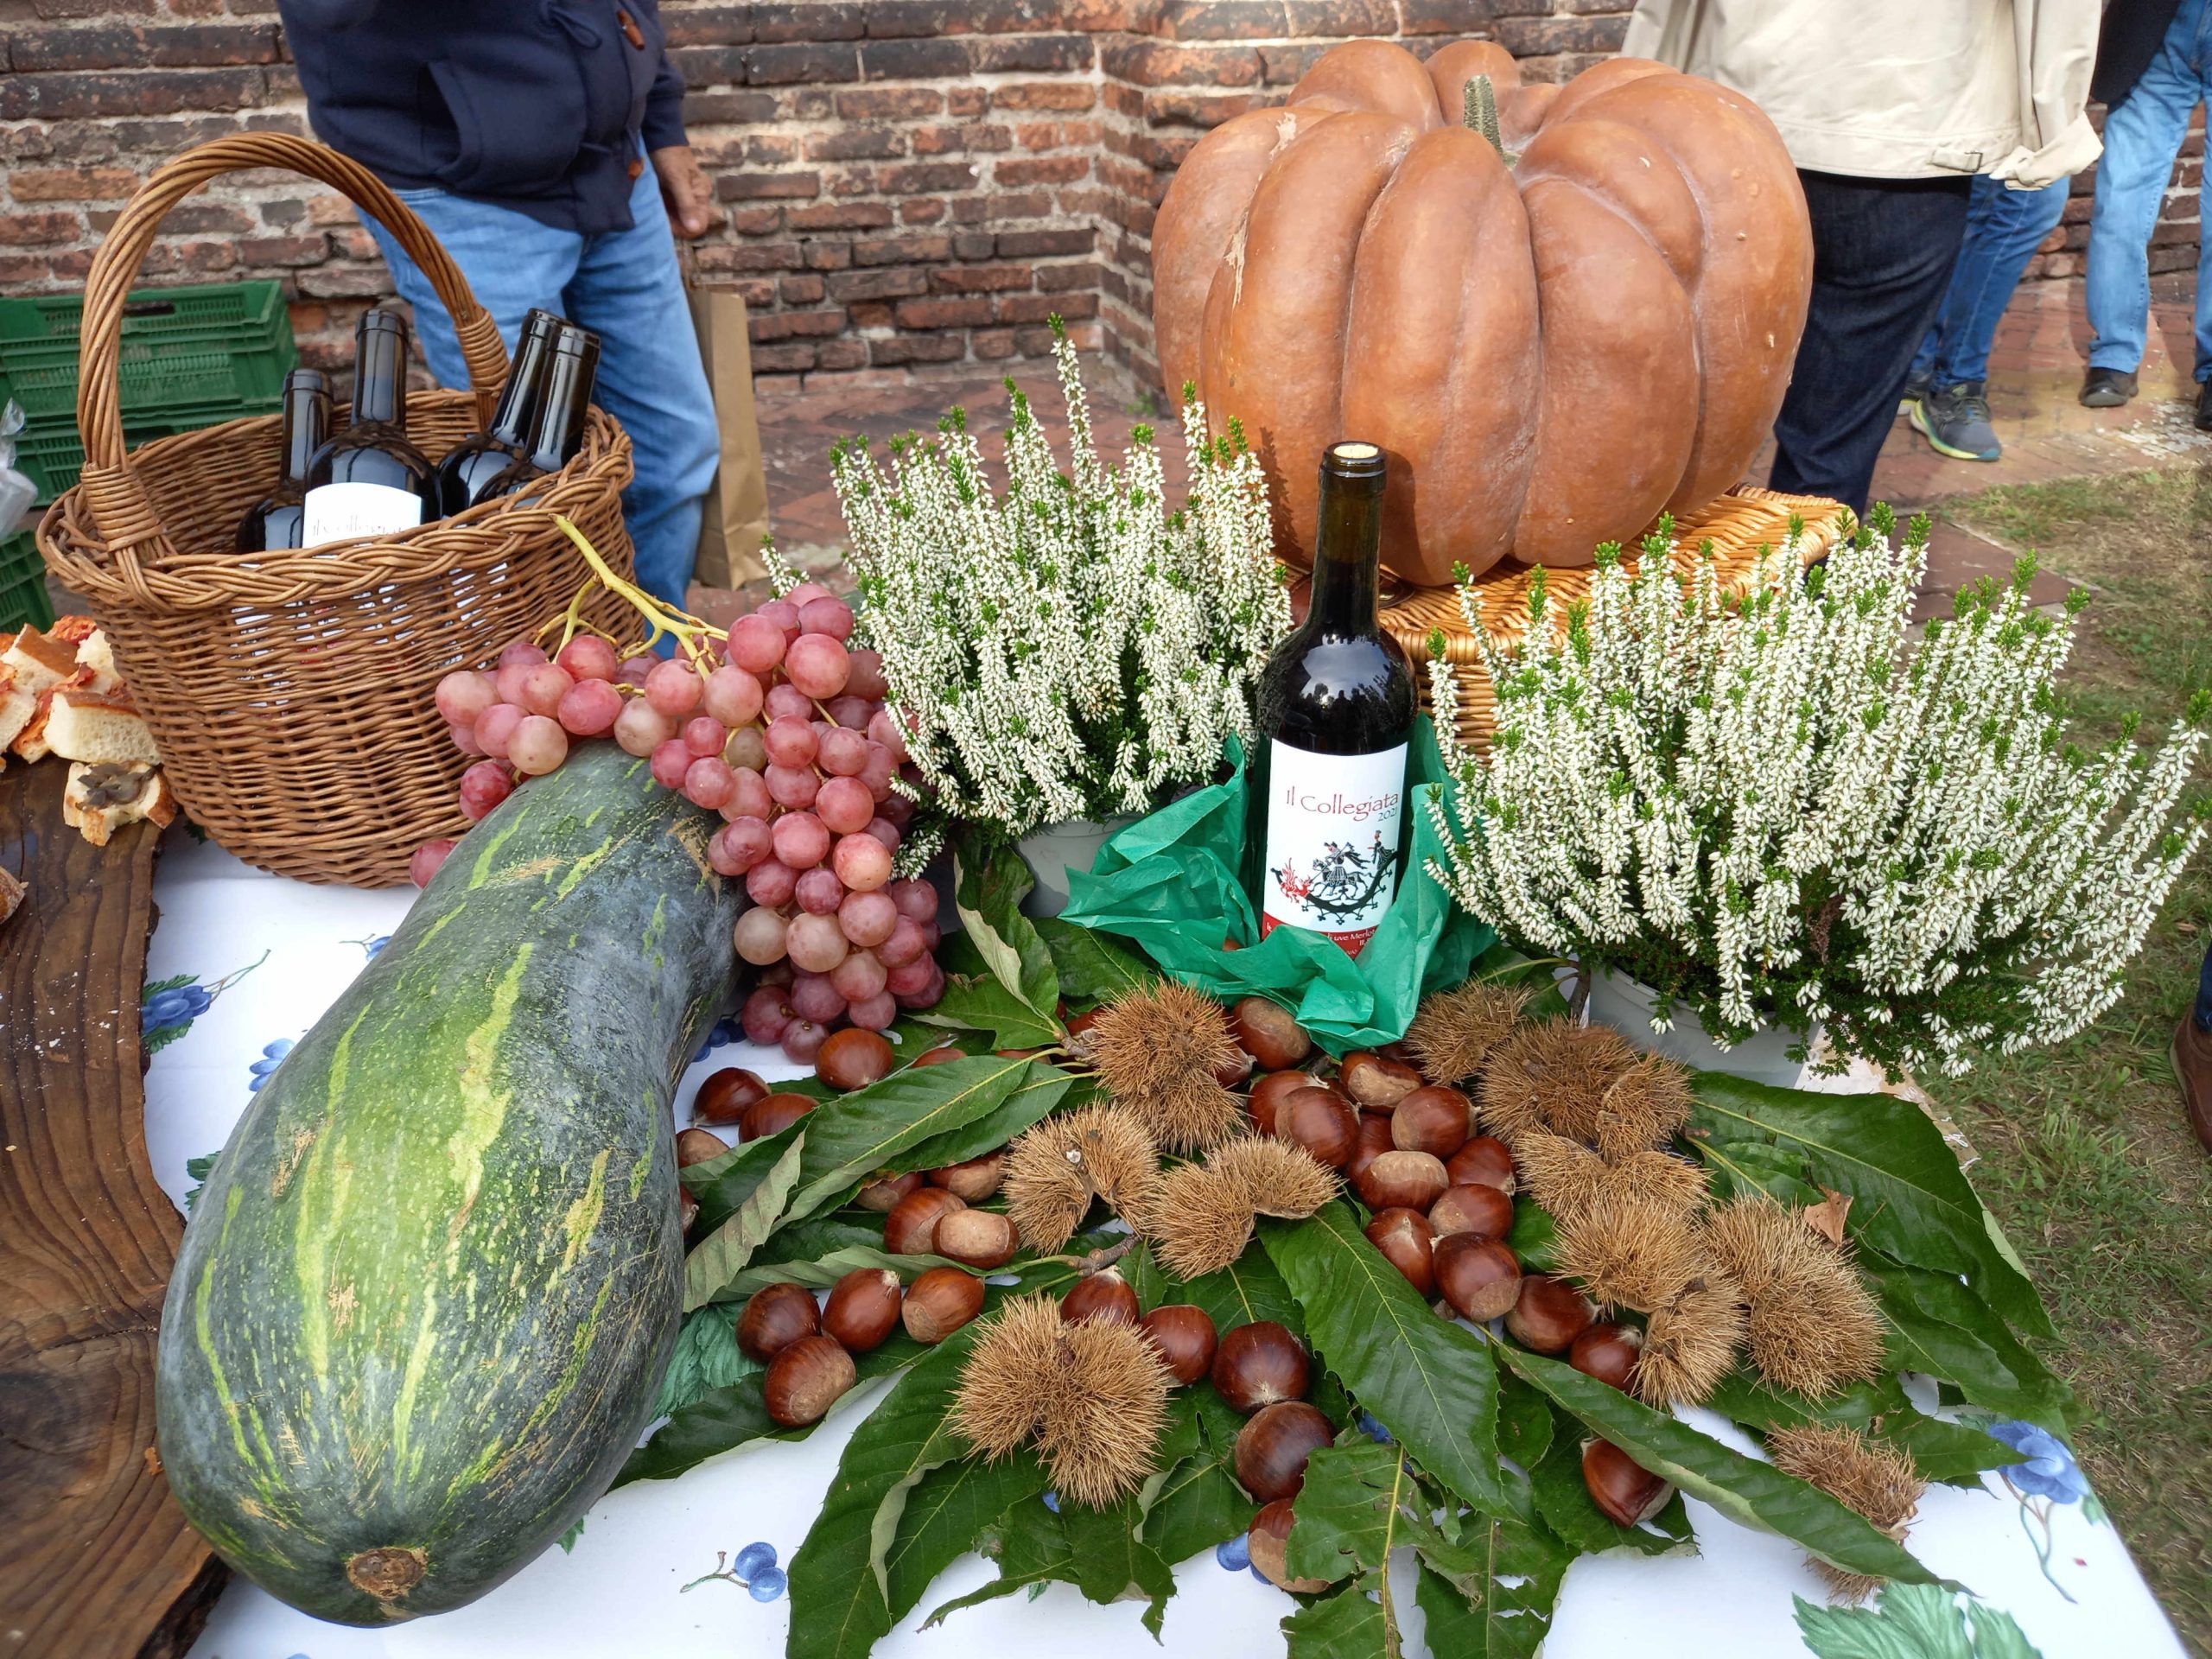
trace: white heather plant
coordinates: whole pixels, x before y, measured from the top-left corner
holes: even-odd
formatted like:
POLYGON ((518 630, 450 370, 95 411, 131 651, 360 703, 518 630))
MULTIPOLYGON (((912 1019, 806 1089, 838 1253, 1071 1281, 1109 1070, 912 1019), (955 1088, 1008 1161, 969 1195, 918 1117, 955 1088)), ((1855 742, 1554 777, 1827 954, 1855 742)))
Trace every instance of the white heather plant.
POLYGON ((2111 1007, 2165 894, 2201 840, 2212 804, 2183 804, 2212 699, 2201 691, 2155 750, 2137 744, 2133 721, 2108 747, 2088 754, 2066 741, 2067 707, 2054 682, 2071 648, 2075 601, 2059 623, 2029 601, 2030 561, 2007 586, 1985 582, 1913 642, 1909 613, 1925 563, 1926 520, 1893 546, 1894 519, 1883 506, 1821 568, 1802 571, 1794 533, 1740 602, 1724 598, 1709 555, 1685 581, 1670 563, 1671 527, 1662 524, 1631 576, 1614 545, 1600 550, 1591 595, 1556 629, 1538 585, 1527 643, 1499 650, 1482 629, 1476 590, 1463 583, 1460 600, 1496 687, 1497 732, 1486 759, 1454 745, 1451 669, 1431 665, 1440 733, 1467 838, 1433 805, 1448 853, 1429 869, 1459 901, 1520 943, 1656 987, 1662 1020, 1688 1006, 1724 1046, 1774 1023, 1800 1035, 1821 1021, 1840 1060, 1854 1052, 1890 1068, 1966 1071, 1977 1048, 2013 1051, 2070 1038, 2111 1007))
POLYGON ((910 721, 909 751, 944 813, 1016 838, 1045 823, 1149 810, 1173 786, 1211 776, 1230 735, 1249 736, 1253 680, 1290 620, 1284 576, 1275 560, 1263 474, 1233 423, 1230 436, 1210 441, 1204 406, 1187 397, 1182 415, 1190 486, 1184 507, 1171 511, 1152 429, 1140 425, 1119 467, 1107 468, 1097 454, 1076 354, 1056 319, 1056 362, 1071 425, 1071 472, 1063 474, 1037 416, 1011 380, 1006 493, 994 494, 979 443, 956 408, 932 438, 893 440, 887 471, 855 439, 833 450, 833 478, 849 534, 859 624, 882 654, 891 703, 910 721))

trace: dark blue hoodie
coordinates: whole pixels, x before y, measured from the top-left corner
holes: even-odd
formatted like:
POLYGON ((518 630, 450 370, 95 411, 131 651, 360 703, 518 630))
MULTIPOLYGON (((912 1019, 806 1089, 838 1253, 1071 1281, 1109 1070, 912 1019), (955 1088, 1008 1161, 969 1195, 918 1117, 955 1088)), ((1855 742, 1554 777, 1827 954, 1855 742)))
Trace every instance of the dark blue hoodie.
POLYGON ((398 188, 432 187, 515 209, 555 227, 590 234, 631 227, 627 201, 644 149, 683 143, 681 75, 668 60, 656 0, 278 0, 316 135, 398 188))

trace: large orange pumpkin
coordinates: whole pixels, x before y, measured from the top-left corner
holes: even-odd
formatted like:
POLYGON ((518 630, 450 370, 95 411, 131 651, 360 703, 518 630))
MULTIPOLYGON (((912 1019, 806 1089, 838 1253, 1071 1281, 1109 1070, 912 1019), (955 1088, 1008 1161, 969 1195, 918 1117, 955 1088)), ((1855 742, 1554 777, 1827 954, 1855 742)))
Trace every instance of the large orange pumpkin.
POLYGON ((1161 366, 1170 389, 1196 381, 1216 422, 1239 417, 1268 468, 1285 554, 1311 563, 1321 449, 1344 436, 1378 442, 1394 458, 1385 517, 1385 563, 1413 582, 1441 584, 1459 563, 1478 573, 1506 556, 1557 567, 1590 563, 1599 542, 1632 537, 1661 512, 1699 507, 1740 478, 1778 410, 1805 316, 1811 273, 1809 223, 1797 175, 1772 124, 1743 95, 1645 60, 1613 59, 1560 86, 1521 86, 1512 57, 1492 42, 1459 42, 1422 62, 1394 43, 1363 40, 1332 49, 1296 86, 1287 107, 1249 111, 1215 129, 1192 150, 1166 196, 1154 231, 1154 321, 1161 366), (1491 78, 1505 154, 1460 120, 1470 79, 1491 78))

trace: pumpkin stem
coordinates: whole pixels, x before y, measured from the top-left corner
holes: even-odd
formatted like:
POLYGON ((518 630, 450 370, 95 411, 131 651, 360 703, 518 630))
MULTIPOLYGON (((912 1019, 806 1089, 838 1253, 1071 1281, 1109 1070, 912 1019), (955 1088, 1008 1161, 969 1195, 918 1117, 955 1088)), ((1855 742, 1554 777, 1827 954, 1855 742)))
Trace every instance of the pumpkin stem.
POLYGON ((1463 124, 1480 133, 1504 161, 1508 159, 1502 140, 1495 89, 1491 77, 1485 73, 1477 73, 1465 83, 1463 97, 1463 124))

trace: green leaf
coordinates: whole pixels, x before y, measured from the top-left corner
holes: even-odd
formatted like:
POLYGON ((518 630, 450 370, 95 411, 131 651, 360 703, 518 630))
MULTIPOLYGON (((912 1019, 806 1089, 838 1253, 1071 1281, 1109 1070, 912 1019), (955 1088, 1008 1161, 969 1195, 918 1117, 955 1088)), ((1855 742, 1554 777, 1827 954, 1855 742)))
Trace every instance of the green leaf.
POLYGON ((1074 1552, 1074 1581, 1088 1600, 1100 1604, 1112 1602, 1133 1589, 1156 1605, 1174 1594, 1173 1578, 1167 1561, 1140 1536, 1144 1514, 1141 1499, 1134 1496, 1106 1509, 1090 1509, 1064 1496, 1059 1515, 1074 1552))
POLYGON ((741 1142, 714 1158, 679 1168, 679 1179, 702 1207, 694 1225, 712 1228, 737 1211, 812 1117, 809 1117, 756 1141, 741 1142))
POLYGON ((668 1416, 693 1405, 717 1389, 730 1388, 763 1370, 762 1365, 744 1355, 735 1341, 735 1319, 728 1309, 709 1306, 685 1314, 667 1370, 664 1375, 653 1416, 668 1416))
POLYGON ((1678 1493, 1643 1528, 1623 1528, 1605 1516, 1591 1497, 1581 1472, 1582 1438, 1580 1424, 1568 1418, 1571 1432, 1557 1434, 1545 1457, 1531 1468, 1531 1488, 1537 1513, 1547 1526, 1578 1554, 1595 1553, 1625 1547, 1650 1556, 1671 1553, 1693 1541, 1686 1509, 1678 1493))
POLYGON ((800 1230, 774 1235, 770 1250, 780 1259, 754 1261, 733 1277, 722 1293, 722 1302, 742 1300, 770 1283, 790 1281, 816 1289, 827 1288, 850 1272, 861 1268, 889 1268, 905 1282, 933 1267, 959 1264, 933 1255, 893 1255, 881 1250, 882 1235, 879 1228, 873 1232, 874 1243, 846 1245, 821 1253, 807 1252, 796 1235, 800 1230), (786 1257, 780 1255, 787 1248, 793 1253, 786 1257))
POLYGON ((1098 1091, 1095 1081, 1040 1062, 1033 1062, 1031 1069, 997 1107, 985 1116, 910 1147, 899 1155, 901 1170, 929 1170, 962 1162, 1005 1146, 1047 1115, 1085 1104, 1098 1091))
POLYGON ((1289 1659, 1396 1659, 1400 1648, 1384 1618, 1382 1605, 1357 1583, 1311 1602, 1281 1621, 1281 1628, 1287 1640, 1289 1659))
POLYGON ((195 1184, 184 1194, 184 1205, 187 1214, 190 1215, 196 1207, 196 1203, 220 1154, 219 1151, 187 1160, 185 1173, 195 1184))
POLYGON ((1476 1515, 1458 1542, 1422 1548, 1414 1598, 1426 1614, 1426 1643, 1434 1659, 1532 1659, 1548 1632, 1553 1609, 1573 1552, 1537 1528, 1516 1522, 1476 1515))
POLYGON ((1963 1603, 1949 1592, 1928 1586, 1894 1584, 1883 1587, 1873 1608, 1822 1607, 1793 1596, 1796 1623, 1808 1649, 1820 1659, 2042 1659, 2012 1616, 1969 1599, 1963 1603))
POLYGON ((1235 1442, 1244 1420, 1228 1407, 1210 1387, 1182 1389, 1173 1398, 1174 1418, 1160 1449, 1164 1472, 1147 1483, 1146 1511, 1140 1535, 1171 1567, 1248 1529, 1258 1506, 1231 1476, 1235 1442))
POLYGON ((993 1462, 968 1455, 926 1472, 909 1492, 884 1564, 889 1618, 895 1622, 911 1610, 938 1574, 975 1544, 983 1533, 1014 1505, 1037 1499, 1049 1482, 1038 1461, 1025 1450, 993 1462))
POLYGON ((1905 1582, 1936 1582, 1932 1574, 1904 1549, 1827 1494, 1758 1459, 1745 1456, 1688 1426, 1567 1365, 1498 1342, 1496 1351, 1509 1367, 1548 1395, 1594 1433, 1622 1447, 1639 1465, 1714 1507, 1731 1520, 1787 1537, 1821 1559, 1850 1571, 1905 1582))
POLYGON ((1406 1540, 1414 1525, 1406 1508, 1414 1491, 1400 1448, 1360 1438, 1318 1450, 1310 1458, 1297 1500, 1295 1521, 1287 1545, 1286 1565, 1290 1576, 1333 1582, 1382 1567, 1391 1549, 1406 1540))
POLYGON ((1718 1073, 1700 1072, 1694 1077, 1694 1104, 1687 1135, 1710 1160, 1727 1167, 1715 1145, 1740 1139, 1772 1143, 1798 1153, 1807 1180, 1853 1195, 1849 1231, 1864 1243, 1910 1265, 1963 1278, 2013 1326, 2047 1338, 2053 1331, 2031 1282, 1974 1191, 1936 1125, 1913 1103, 1885 1094, 1822 1095, 1777 1088, 1718 1073))
POLYGON ((1029 1061, 989 1055, 896 1072, 868 1087, 827 1103, 808 1116, 800 1185, 787 1210, 792 1219, 806 1218, 874 1173, 891 1166, 902 1152, 991 1115, 1014 1090, 1039 1073, 1052 1074, 1057 1069, 1029 1061))
MULTIPOLYGON (((735 1211, 690 1249, 686 1257, 683 1309, 688 1313, 711 1300, 728 1299, 733 1281, 781 1220, 787 1200, 798 1180, 806 1138, 802 1133, 785 1147, 735 1211)), ((801 1130, 804 1121, 790 1128, 801 1130)))
POLYGON ((1508 1372, 1498 1378, 1500 1387, 1497 1436, 1500 1452, 1526 1470, 1535 1470, 1554 1440, 1554 1410, 1548 1399, 1508 1372))
POLYGON ((1020 1590, 1053 1581, 1072 1581, 1075 1570, 1074 1550, 1060 1517, 1038 1501, 1016 1503, 996 1523, 1002 1537, 996 1550, 984 1550, 997 1560, 1000 1576, 979 1589, 940 1605, 931 1612, 920 1628, 931 1629, 954 1611, 997 1599, 1020 1590))
POLYGON ((2046 1368, 1980 1297, 1954 1276, 1903 1266, 1869 1250, 1859 1255, 1860 1268, 1877 1288, 1888 1327, 1885 1363, 1953 1383, 1967 1401, 2005 1415, 2035 1421, 2061 1435, 2068 1432, 2068 1415, 2076 1402, 2070 1388, 2046 1368))
POLYGON ((1040 1020, 1058 1033, 1059 976, 1052 954, 1020 905, 1034 883, 1016 850, 1001 841, 984 847, 973 836, 960 836, 954 842, 955 905, 963 929, 996 980, 1040 1020))
POLYGON ((1058 975, 1061 994, 1071 1002, 1096 1005, 1149 987, 1159 977, 1140 956, 1108 936, 1056 917, 1038 918, 1033 925, 1052 956, 1058 975))
POLYGON ((1817 1402, 1775 1388, 1739 1370, 1727 1377, 1705 1405, 1738 1423, 1764 1433, 1809 1422, 1827 1422, 1852 1427, 1908 1452, 1923 1478, 1979 1485, 1979 1471, 2018 1462, 2019 1453, 1977 1428, 1924 1415, 1911 1405, 1894 1373, 1853 1384, 1833 1398, 1817 1402))
POLYGON ((947 988, 938 1003, 913 1016, 920 1023, 943 1028, 986 1033, 993 1049, 1033 1049, 1058 1043, 1065 1034, 1056 1024, 1044 1020, 989 973, 964 976, 947 969, 947 988))
POLYGON ((1264 1245, 1299 1304, 1314 1346, 1351 1393, 1434 1478, 1466 1502, 1490 1513, 1514 1513, 1525 1500, 1499 1468, 1497 1446, 1497 1382, 1489 1340, 1439 1316, 1363 1235, 1347 1206, 1333 1203, 1302 1223, 1263 1223, 1264 1245))
POLYGON ((1255 1244, 1229 1267, 1188 1281, 1179 1281, 1160 1266, 1147 1247, 1139 1246, 1121 1264, 1146 1310, 1167 1303, 1189 1303, 1202 1307, 1214 1321, 1219 1335, 1244 1324, 1265 1321, 1278 1323, 1297 1332, 1304 1330, 1298 1304, 1265 1250, 1255 1244))
POLYGON ((580 1516, 561 1536, 557 1541, 564 1554, 571 1553, 585 1530, 586 1518, 580 1516))
POLYGON ((1527 1268, 1548 1273, 1556 1267, 1556 1224, 1554 1217, 1524 1196, 1516 1205, 1513 1224, 1507 1242, 1527 1268))

